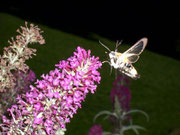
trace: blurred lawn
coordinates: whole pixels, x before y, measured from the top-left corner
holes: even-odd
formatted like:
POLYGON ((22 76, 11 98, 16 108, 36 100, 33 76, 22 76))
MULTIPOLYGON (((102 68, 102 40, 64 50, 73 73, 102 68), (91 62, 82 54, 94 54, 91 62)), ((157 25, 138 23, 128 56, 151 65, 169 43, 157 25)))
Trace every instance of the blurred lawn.
MULTIPOLYGON (((180 62, 171 58, 153 53, 147 50, 145 50, 139 60, 135 65, 139 73, 141 74, 141 78, 138 80, 131 80, 132 99, 131 106, 134 109, 139 109, 143 110, 148 113, 150 117, 150 121, 146 122, 145 118, 138 114, 134 115, 134 123, 144 126, 148 131, 139 132, 144 135, 168 135, 169 130, 176 128, 180 128, 180 85, 179 81, 180 77, 180 62)), ((37 49, 37 56, 35 56, 30 60, 26 62, 30 67, 36 74, 39 79, 40 75, 54 69, 54 65, 61 60, 66 59, 71 56, 73 52, 77 46, 81 46, 86 49, 91 49, 94 56, 99 56, 101 61, 106 60, 105 50, 98 42, 99 39, 113 50, 115 46, 115 42, 109 40, 94 34, 90 35, 95 39, 94 41, 85 39, 78 36, 67 33, 41 25, 38 26, 44 31, 43 37, 44 36, 46 40, 46 45, 31 45, 32 47, 37 49)), ((112 83, 114 79, 114 74, 109 75, 110 68, 108 64, 104 64, 100 70, 102 78, 101 83, 98 87, 97 91, 94 95, 90 94, 86 97, 86 102, 83 103, 82 108, 78 110, 78 112, 67 126, 67 130, 66 135, 87 135, 89 129, 93 124, 92 120, 96 113, 102 110, 111 110, 111 106, 109 94, 112 88, 112 83)), ((8 45, 7 41, 13 36, 17 35, 16 30, 19 26, 24 25, 24 20, 18 18, 4 13, 0 13, 0 53, 2 54, 3 47, 8 45)), ((121 45, 120 48, 123 51, 130 46, 125 45, 121 45)), ((111 127, 107 124, 103 124, 103 128, 107 130, 111 127)), ((103 123, 101 120, 99 123, 103 123)))

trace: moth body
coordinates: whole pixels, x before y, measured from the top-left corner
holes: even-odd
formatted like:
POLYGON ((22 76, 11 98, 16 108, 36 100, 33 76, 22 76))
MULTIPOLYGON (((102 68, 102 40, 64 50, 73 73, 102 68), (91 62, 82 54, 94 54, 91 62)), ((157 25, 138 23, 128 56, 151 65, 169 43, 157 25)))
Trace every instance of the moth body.
POLYGON ((117 42, 115 51, 112 51, 106 46, 100 42, 102 46, 103 46, 108 50, 110 51, 109 56, 110 62, 108 62, 110 65, 111 66, 123 73, 132 78, 135 79, 139 78, 140 76, 137 72, 135 68, 133 67, 132 63, 134 63, 139 59, 139 55, 142 53, 145 48, 147 44, 147 38, 143 38, 140 40, 126 51, 123 53, 121 53, 117 52, 117 49, 120 44, 117 42))

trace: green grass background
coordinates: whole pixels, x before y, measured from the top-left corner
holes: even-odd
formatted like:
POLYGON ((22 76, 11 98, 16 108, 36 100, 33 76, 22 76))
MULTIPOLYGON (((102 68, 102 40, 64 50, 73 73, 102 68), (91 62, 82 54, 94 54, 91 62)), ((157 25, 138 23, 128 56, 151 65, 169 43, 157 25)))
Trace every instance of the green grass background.
MULTIPOLYGON (((130 88, 132 92, 131 108, 135 109, 139 109, 143 110, 149 114, 150 120, 148 123, 142 115, 137 114, 133 115, 134 123, 144 126, 147 130, 140 132, 143 135, 167 135, 171 129, 180 128, 180 61, 175 60, 169 57, 160 55, 147 50, 145 50, 139 60, 135 65, 136 68, 141 75, 141 78, 137 80, 131 80, 131 84, 130 88)), ((26 62, 35 73, 38 79, 40 75, 54 69, 54 65, 60 61, 58 60, 64 60, 73 55, 72 54, 78 45, 86 49, 91 49, 94 56, 99 56, 101 61, 106 60, 105 49, 97 42, 100 40, 107 45, 113 50, 115 46, 115 42, 113 42, 105 38, 99 36, 95 34, 90 34, 89 36, 96 40, 90 40, 71 34, 67 33, 42 25, 38 24, 39 27, 44 31, 43 35, 46 41, 46 45, 41 45, 35 44, 30 46, 37 49, 37 56, 35 56, 31 59, 26 62)), ((66 135, 87 135, 89 129, 93 124, 93 118, 95 114, 102 110, 111 110, 110 96, 109 95, 112 88, 112 83, 115 78, 114 74, 109 75, 110 68, 108 64, 104 64, 100 70, 102 79, 100 85, 98 85, 97 92, 93 95, 91 94, 87 95, 86 101, 82 104, 82 109, 79 109, 77 114, 75 114, 73 119, 71 119, 71 123, 67 124, 67 130, 66 135)), ((0 53, 2 54, 4 46, 8 46, 8 40, 16 35, 16 30, 19 26, 24 25, 25 20, 19 18, 5 13, 0 13, 0 53)), ((107 121, 103 121, 99 120, 98 122, 103 124, 103 129, 106 130, 111 129, 107 121)), ((130 46, 127 45, 122 45, 119 47, 122 52, 130 46)), ((134 133, 127 133, 130 134, 134 133)))

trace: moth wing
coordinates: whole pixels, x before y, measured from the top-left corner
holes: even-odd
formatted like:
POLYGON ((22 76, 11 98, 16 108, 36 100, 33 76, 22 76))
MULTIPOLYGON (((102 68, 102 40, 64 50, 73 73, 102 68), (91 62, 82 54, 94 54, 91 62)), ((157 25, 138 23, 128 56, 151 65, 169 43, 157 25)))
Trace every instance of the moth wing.
POLYGON ((137 62, 138 58, 139 60, 139 55, 135 54, 130 54, 126 55, 127 60, 129 63, 133 63, 137 62))
POLYGON ((141 39, 130 48, 122 54, 123 56, 127 58, 128 62, 133 63, 134 63, 139 59, 139 55, 142 53, 145 48, 147 44, 147 40, 148 42, 147 38, 143 38, 141 39))

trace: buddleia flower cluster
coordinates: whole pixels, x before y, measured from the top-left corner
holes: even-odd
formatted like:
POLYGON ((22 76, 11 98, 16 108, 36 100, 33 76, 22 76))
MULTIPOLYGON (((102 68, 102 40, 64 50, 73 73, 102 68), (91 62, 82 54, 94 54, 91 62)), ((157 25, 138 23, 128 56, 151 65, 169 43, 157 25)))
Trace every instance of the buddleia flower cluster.
POLYGON ((118 98, 118 100, 120 104, 122 109, 125 111, 129 111, 130 109, 131 94, 131 90, 129 88, 130 82, 127 76, 126 76, 122 74, 121 75, 119 74, 113 83, 113 87, 111 91, 110 95, 112 106, 113 110, 114 109, 115 99, 116 95, 118 98))
POLYGON ((18 94, 22 94, 28 92, 30 89, 30 87, 29 87, 32 83, 33 82, 35 81, 36 77, 35 73, 31 70, 29 68, 29 70, 25 72, 21 71, 19 71, 13 72, 13 76, 16 78, 14 82, 15 84, 14 89, 4 92, 0 93, 0 114, 2 115, 6 113, 7 113, 7 110, 10 106, 11 108, 11 105, 16 103, 16 99, 18 94))
POLYGON ((63 135, 66 130, 66 123, 69 123, 71 118, 77 113, 78 108, 81 108, 81 102, 85 100, 87 93, 94 93, 101 79, 100 74, 97 70, 101 67, 102 63, 100 62, 98 57, 91 56, 91 52, 89 49, 88 51, 78 46, 73 56, 65 60, 60 61, 59 64, 55 64, 56 68, 45 75, 44 73, 42 76, 42 80, 38 80, 35 82, 35 86, 30 85, 31 90, 25 94, 18 96, 17 100, 17 104, 8 109, 10 114, 11 118, 3 116, 3 124, 1 124, 1 132, 11 135, 20 135, 18 134, 27 135, 53 135, 57 134, 59 135, 63 135))
POLYGON ((8 90, 14 88, 15 84, 14 82, 15 78, 12 73, 12 71, 20 70, 25 72, 25 71, 30 68, 25 64, 26 59, 32 58, 32 55, 35 55, 36 49, 29 48, 28 45, 34 43, 44 44, 45 42, 41 34, 44 31, 42 31, 37 27, 39 26, 35 26, 32 24, 30 24, 30 28, 28 28, 27 23, 26 21, 25 26, 26 27, 21 26, 21 30, 19 29, 16 31, 20 34, 18 35, 17 35, 15 39, 13 38, 12 37, 11 41, 8 41, 10 45, 9 47, 5 47, 4 50, 3 54, 4 55, 0 56, 0 92, 3 92, 8 90))
POLYGON ((25 27, 22 26, 16 31, 20 34, 15 37, 17 38, 11 38, 11 41, 8 41, 9 45, 9 46, 4 48, 4 51, 2 56, 0 56, 0 113, 1 115, 5 113, 8 107, 10 107, 15 101, 18 93, 26 93, 29 89, 29 84, 34 81, 35 77, 35 74, 29 68, 25 63, 25 61, 32 57, 32 55, 36 55, 36 49, 30 48, 29 49, 29 45, 35 43, 43 44, 46 42, 41 34, 44 31, 41 31, 39 27, 32 24, 28 25, 26 21, 25 23, 25 27))

